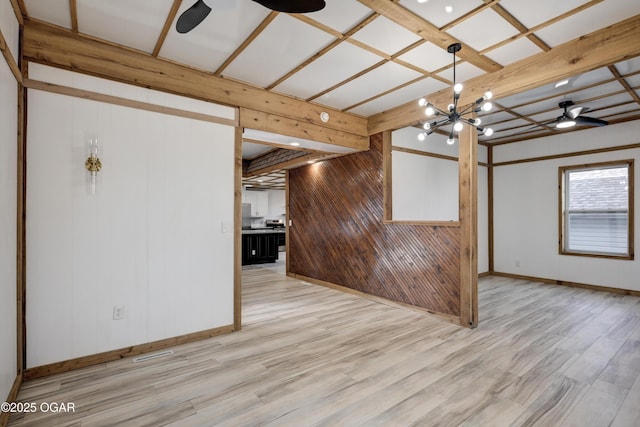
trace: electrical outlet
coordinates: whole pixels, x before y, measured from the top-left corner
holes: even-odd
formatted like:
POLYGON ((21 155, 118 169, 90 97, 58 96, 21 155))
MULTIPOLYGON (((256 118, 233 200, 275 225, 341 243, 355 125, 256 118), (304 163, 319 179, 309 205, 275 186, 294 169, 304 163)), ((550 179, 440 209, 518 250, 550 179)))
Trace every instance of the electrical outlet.
POLYGON ((117 305, 113 307, 113 320, 123 320, 124 318, 124 312, 125 310, 123 305, 117 305))

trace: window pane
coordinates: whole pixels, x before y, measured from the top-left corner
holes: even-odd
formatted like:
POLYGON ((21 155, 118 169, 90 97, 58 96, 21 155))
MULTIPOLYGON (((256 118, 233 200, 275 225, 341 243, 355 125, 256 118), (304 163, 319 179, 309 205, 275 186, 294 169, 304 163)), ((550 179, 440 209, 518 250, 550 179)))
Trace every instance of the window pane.
POLYGON ((627 235, 628 225, 628 215, 625 213, 570 213, 568 217, 568 245, 567 249, 571 251, 584 252, 605 253, 626 254, 628 247, 627 235))
POLYGON ((565 170, 565 199, 564 206, 565 230, 564 250, 569 252, 596 254, 627 255, 629 250, 628 234, 629 230, 629 164, 611 164, 606 166, 565 170))
POLYGON ((627 166, 604 169, 595 169, 575 171, 569 172, 569 211, 586 210, 596 211, 611 210, 622 210, 626 211, 628 208, 628 171, 627 166))

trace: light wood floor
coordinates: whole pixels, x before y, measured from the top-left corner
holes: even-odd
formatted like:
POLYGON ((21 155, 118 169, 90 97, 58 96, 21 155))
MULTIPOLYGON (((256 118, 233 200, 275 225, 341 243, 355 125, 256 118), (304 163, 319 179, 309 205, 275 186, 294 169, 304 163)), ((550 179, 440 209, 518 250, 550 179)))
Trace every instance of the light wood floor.
POLYGON ((244 325, 243 331, 175 348, 175 355, 137 364, 127 359, 23 384, 19 399, 29 402, 74 402, 76 414, 31 414, 12 416, 11 426, 219 426, 314 426, 408 426, 640 426, 640 298, 493 277, 480 280, 480 326, 475 330, 463 329, 429 316, 287 278, 273 270, 253 267, 243 271, 244 325))

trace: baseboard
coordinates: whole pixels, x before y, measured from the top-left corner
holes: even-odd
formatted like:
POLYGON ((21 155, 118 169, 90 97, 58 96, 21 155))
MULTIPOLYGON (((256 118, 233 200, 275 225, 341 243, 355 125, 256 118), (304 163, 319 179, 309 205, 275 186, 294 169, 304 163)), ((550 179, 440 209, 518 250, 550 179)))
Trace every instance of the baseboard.
POLYGON ((385 298, 372 295, 367 293, 343 286, 297 274, 291 273, 287 273, 287 276, 300 280, 321 286, 336 290, 368 299, 376 302, 390 306, 408 309, 424 314, 428 314, 453 324, 461 326, 460 317, 448 314, 441 313, 428 309, 405 303, 390 300, 385 298))
POLYGON ((623 295, 637 296, 640 297, 640 291, 617 288, 572 282, 529 276, 512 274, 510 273, 492 272, 489 274, 496 276, 538 282, 585 289, 596 291, 613 293, 623 295))
POLYGON ((478 278, 488 277, 488 276, 492 275, 492 273, 488 271, 486 272, 480 273, 478 274, 478 278))
MULTIPOLYGON (((15 379, 11 389, 5 401, 6 402, 13 402, 17 401, 18 394, 23 381, 23 375, 18 374, 15 379)), ((8 423, 10 416, 10 412, 0 412, 0 427, 6 427, 8 423)))
POLYGON ((228 333, 235 331, 233 325, 229 325, 221 327, 152 342, 119 349, 64 361, 31 368, 25 370, 23 376, 24 381, 48 376, 94 365, 108 362, 164 349, 174 346, 202 340, 228 333))

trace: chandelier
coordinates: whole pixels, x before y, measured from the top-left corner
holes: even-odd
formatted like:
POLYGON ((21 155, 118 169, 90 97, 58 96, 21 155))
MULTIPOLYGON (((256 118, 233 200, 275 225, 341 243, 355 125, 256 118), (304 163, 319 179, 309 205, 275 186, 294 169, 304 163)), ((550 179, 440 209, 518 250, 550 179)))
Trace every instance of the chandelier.
POLYGON ((456 133, 463 129, 465 123, 477 129, 478 133, 488 136, 493 135, 493 130, 488 127, 481 127, 481 118, 464 117, 482 111, 490 111, 492 108, 492 103, 487 101, 492 98, 492 93, 488 91, 480 98, 460 111, 458 111, 458 101, 463 88, 462 84, 456 82, 456 53, 461 50, 461 43, 455 43, 448 46, 447 51, 453 55, 453 102, 449 104, 446 111, 441 110, 430 103, 424 98, 419 100, 419 106, 425 108, 425 116, 444 116, 443 118, 424 123, 423 126, 424 131, 418 135, 418 140, 423 141, 439 127, 443 125, 452 124, 447 141, 449 145, 454 144, 456 133))

